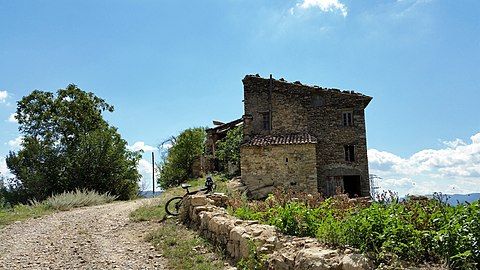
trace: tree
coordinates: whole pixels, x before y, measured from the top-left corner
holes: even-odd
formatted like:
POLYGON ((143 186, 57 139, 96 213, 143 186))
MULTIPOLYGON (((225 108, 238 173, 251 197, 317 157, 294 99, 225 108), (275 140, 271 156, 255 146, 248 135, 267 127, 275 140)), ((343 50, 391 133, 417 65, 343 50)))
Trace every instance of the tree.
POLYGON ((19 101, 17 105, 16 118, 19 124, 19 130, 23 136, 22 148, 17 152, 10 152, 6 159, 8 167, 15 176, 16 185, 20 186, 29 199, 42 200, 53 194, 76 189, 87 189, 110 193, 117 196, 121 199, 129 199, 136 195, 138 189, 137 182, 140 177, 136 167, 140 158, 140 153, 130 151, 126 149, 127 142, 122 139, 116 128, 109 125, 103 118, 102 112, 113 112, 114 108, 103 100, 93 94, 81 90, 75 85, 71 84, 65 89, 58 90, 56 97, 53 93, 36 90, 19 101))
MULTIPOLYGON (((221 164, 225 171, 229 166, 229 164, 239 167, 238 166, 240 163, 240 146, 243 140, 243 130, 241 126, 240 127, 236 127, 228 131, 226 137, 219 141, 217 143, 216 155, 221 163, 221 164)), ((238 170, 234 173, 238 175, 238 170)))
POLYGON ((191 128, 186 130, 185 130, 175 138, 170 140, 172 146, 168 149, 166 154, 160 163, 158 164, 159 172, 158 182, 162 188, 166 188, 176 186, 180 184, 192 176, 192 165, 195 160, 204 153, 206 133, 204 128, 191 128))

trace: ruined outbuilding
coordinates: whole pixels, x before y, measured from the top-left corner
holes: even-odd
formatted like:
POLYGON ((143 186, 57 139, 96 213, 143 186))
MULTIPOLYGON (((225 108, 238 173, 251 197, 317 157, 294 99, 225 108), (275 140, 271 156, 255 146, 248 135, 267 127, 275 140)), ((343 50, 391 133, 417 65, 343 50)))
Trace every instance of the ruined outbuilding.
POLYGON ((227 171, 231 175, 238 174, 239 170, 239 164, 228 164, 227 167, 229 168, 222 168, 222 167, 217 157, 216 152, 217 143, 226 137, 228 132, 229 131, 235 128, 243 125, 243 117, 226 123, 214 120, 213 123, 216 127, 206 129, 207 137, 205 144, 205 155, 202 159, 204 164, 204 168, 206 172, 221 171, 227 171))
POLYGON ((370 190, 367 154, 365 118, 364 110, 373 98, 353 91, 344 91, 304 85, 297 81, 293 83, 281 79, 263 78, 257 75, 248 75, 243 79, 244 89, 244 106, 245 112, 243 118, 244 142, 241 148, 241 176, 250 196, 254 198, 263 198, 276 187, 282 186, 301 191, 313 192, 317 191, 327 196, 333 195, 338 191, 347 193, 350 197, 369 196, 370 190))

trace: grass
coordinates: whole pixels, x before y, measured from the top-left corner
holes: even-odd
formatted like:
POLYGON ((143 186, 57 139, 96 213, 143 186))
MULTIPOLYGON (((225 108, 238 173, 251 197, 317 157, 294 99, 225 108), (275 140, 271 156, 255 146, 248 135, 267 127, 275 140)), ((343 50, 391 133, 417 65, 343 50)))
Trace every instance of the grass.
POLYGON ((79 190, 69 192, 65 192, 61 194, 54 195, 41 202, 33 201, 28 205, 19 204, 12 207, 6 207, 0 208, 0 228, 1 228, 16 221, 21 221, 30 218, 36 218, 58 211, 64 211, 79 207, 97 205, 107 203, 114 201, 117 198, 108 194, 101 194, 95 191, 79 190))
MULTIPOLYGON (((132 212, 130 215, 131 220, 139 222, 146 221, 153 221, 157 222, 161 221, 159 228, 152 232, 147 237, 147 241, 151 242, 157 250, 161 251, 168 264, 169 269, 178 270, 182 269, 184 270, 191 269, 208 270, 224 269, 224 262, 221 252, 217 251, 205 240, 196 233, 190 230, 183 225, 177 223, 176 219, 167 218, 164 208, 166 202, 171 198, 175 196, 183 196, 186 192, 180 187, 176 187, 165 190, 162 194, 160 199, 153 205, 145 205, 132 212)), ((215 182, 217 186, 216 192, 226 192, 226 187, 225 179, 220 176, 213 176, 215 182)), ((203 186, 205 181, 202 177, 198 179, 193 179, 187 182, 192 186, 191 190, 195 190, 203 186)))
POLYGON ((101 194, 96 191, 81 190, 77 190, 69 192, 65 192, 48 198, 44 201, 40 203, 36 202, 33 202, 32 205, 42 204, 50 208, 57 210, 64 211, 79 207, 90 206, 98 205, 112 202, 117 199, 117 196, 113 196, 108 193, 101 194))
POLYGON ((54 210, 44 205, 31 206, 29 205, 15 205, 14 207, 8 208, 0 208, 0 228, 1 228, 12 223, 30 218, 37 218, 47 214, 51 214, 54 210))
POLYGON ((192 231, 170 219, 167 221, 155 231, 151 233, 147 236, 147 240, 153 244, 157 250, 160 250, 168 261, 169 269, 177 270, 182 269, 190 269, 207 270, 224 269, 224 262, 222 258, 207 241, 202 238, 192 231))

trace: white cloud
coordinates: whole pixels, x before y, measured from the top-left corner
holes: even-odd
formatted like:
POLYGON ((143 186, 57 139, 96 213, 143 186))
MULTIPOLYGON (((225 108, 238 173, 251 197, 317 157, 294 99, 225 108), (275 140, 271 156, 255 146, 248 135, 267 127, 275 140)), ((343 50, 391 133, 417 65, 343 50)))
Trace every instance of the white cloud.
POLYGON ((15 119, 16 113, 12 113, 12 115, 11 113, 8 119, 8 122, 14 123, 18 123, 17 119, 15 119))
POLYGON ((157 148, 149 145, 146 145, 145 142, 141 141, 137 141, 139 142, 136 142, 132 145, 127 146, 127 150, 128 149, 132 151, 138 151, 142 150, 145 152, 152 152, 157 150, 157 148))
POLYGON ((1 157, 0 158, 0 175, 4 176, 8 178, 13 177, 13 176, 10 172, 7 166, 5 158, 1 157))
MULTIPOLYGON (((305 9, 315 8, 319 8, 322 12, 334 12, 338 11, 343 15, 341 16, 346 17, 348 13, 348 10, 345 4, 342 3, 338 0, 302 0, 302 2, 298 3, 297 2, 296 8, 305 9)), ((290 12, 294 14, 294 9, 291 9, 290 12)))
MULTIPOLYGON (((148 161, 145 159, 141 159, 138 164, 137 168, 142 177, 139 184, 141 189, 146 190, 152 190, 152 163, 148 161)), ((156 189, 158 190, 157 186, 156 189)))
POLYGON ((151 178, 152 170, 152 166, 151 162, 150 162, 145 159, 141 159, 137 167, 138 171, 143 175, 150 175, 151 178))
POLYGON ((480 192, 480 132, 470 137, 471 142, 467 143, 462 140, 458 139, 451 141, 444 141, 446 148, 436 150, 432 149, 422 150, 407 158, 402 158, 394 154, 384 151, 373 149, 368 150, 370 172, 384 178, 378 181, 378 185, 383 189, 391 189, 405 194, 409 193, 412 194, 431 193, 435 191, 453 193, 480 192))
POLYGON ((0 103, 4 103, 9 95, 7 91, 0 91, 0 103))
POLYGON ((172 143, 166 143, 162 145, 163 150, 164 149, 168 149, 167 150, 173 147, 172 143))
POLYGON ((10 140, 8 141, 8 145, 14 149, 16 149, 20 148, 21 144, 23 141, 23 136, 19 136, 15 138, 16 139, 10 140))

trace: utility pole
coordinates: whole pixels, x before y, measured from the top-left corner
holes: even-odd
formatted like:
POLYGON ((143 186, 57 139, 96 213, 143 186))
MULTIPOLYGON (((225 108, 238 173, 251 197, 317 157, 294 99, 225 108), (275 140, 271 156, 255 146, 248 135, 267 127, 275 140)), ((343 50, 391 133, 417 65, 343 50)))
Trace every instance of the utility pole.
POLYGON ((269 92, 268 96, 269 102, 269 135, 272 129, 272 94, 273 82, 273 78, 272 74, 270 74, 269 83, 269 89, 268 87, 269 92))
POLYGON ((154 157, 154 153, 152 150, 152 182, 153 192, 153 196, 155 196, 155 168, 154 157))

